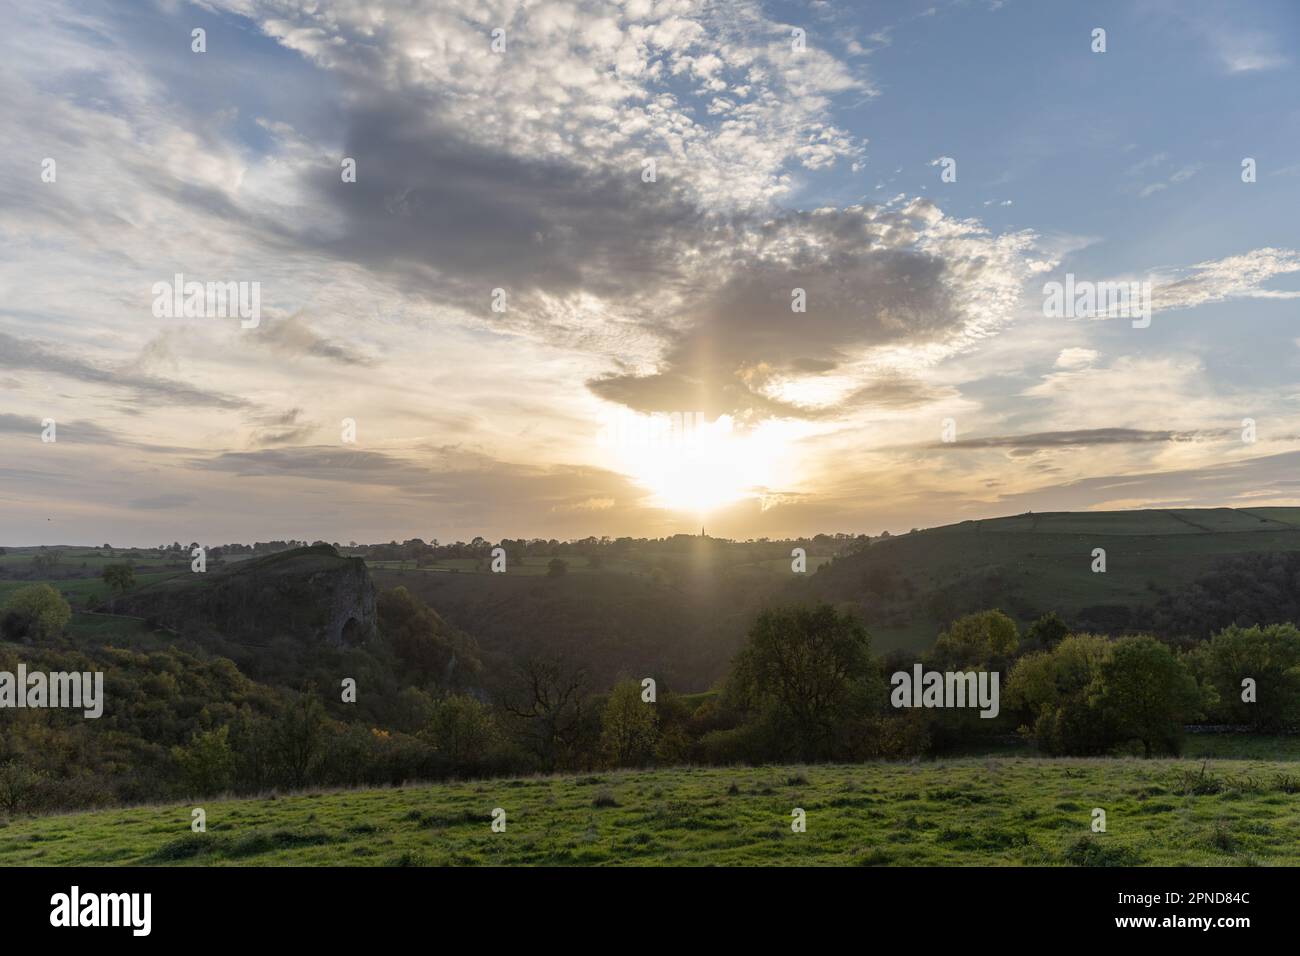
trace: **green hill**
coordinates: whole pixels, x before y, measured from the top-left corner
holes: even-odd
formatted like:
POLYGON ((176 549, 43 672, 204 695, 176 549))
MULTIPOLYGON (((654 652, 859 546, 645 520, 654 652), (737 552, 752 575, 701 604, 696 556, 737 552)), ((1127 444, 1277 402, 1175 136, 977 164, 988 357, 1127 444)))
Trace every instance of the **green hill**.
POLYGON ((958 615, 989 607, 1000 608, 1026 625, 1046 611, 1056 610, 1074 627, 1110 630, 1142 617, 1134 611, 1155 606, 1162 598, 1186 588, 1226 559, 1265 553, 1300 552, 1300 508, 1261 508, 1031 514, 959 523, 877 541, 862 552, 837 559, 810 577, 806 587, 791 586, 790 595, 805 591, 818 599, 858 603, 863 609, 879 649, 928 647, 938 630, 958 615), (1105 550, 1106 572, 1093 572, 1093 550, 1105 550))
POLYGON ((406 585, 456 626, 476 637, 487 652, 509 658, 549 647, 579 651, 596 681, 608 683, 627 673, 656 673, 680 690, 703 690, 723 674, 758 609, 773 602, 823 600, 860 606, 879 650, 928 648, 944 625, 963 614, 994 607, 1013 615, 1024 628, 1043 613, 1056 609, 1072 627, 1113 632, 1145 623, 1144 612, 1177 597, 1220 562, 1250 555, 1300 552, 1300 508, 1039 513, 965 522, 871 541, 868 547, 827 560, 810 557, 807 575, 794 575, 789 557, 773 557, 773 546, 705 539, 659 576, 627 570, 662 560, 646 542, 599 571, 550 579, 543 575, 385 568, 373 570, 379 586, 406 585), (1095 547, 1106 550, 1106 573, 1091 571, 1095 547))

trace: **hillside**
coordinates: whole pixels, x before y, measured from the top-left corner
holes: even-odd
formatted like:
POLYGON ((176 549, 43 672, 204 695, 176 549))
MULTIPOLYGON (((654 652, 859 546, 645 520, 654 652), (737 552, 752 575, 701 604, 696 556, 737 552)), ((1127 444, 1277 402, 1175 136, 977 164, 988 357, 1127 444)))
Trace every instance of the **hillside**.
POLYGON ((865 551, 837 559, 801 584, 791 585, 787 593, 836 602, 854 602, 862 607, 879 649, 920 649, 932 642, 938 630, 958 615, 997 606, 1024 625, 1053 609, 1075 628, 1109 630, 1143 618, 1136 610, 1153 607, 1162 599, 1188 587, 1222 561, 1245 555, 1300 551, 1300 508, 1262 508, 1030 514, 955 524, 876 541, 865 551), (1106 573, 1091 571, 1095 548, 1105 549, 1106 573))
MULTIPOLYGON (((759 608, 778 602, 823 600, 861 607, 878 651, 926 649, 951 619, 983 608, 999 607, 1025 627, 1045 611, 1056 610, 1074 628, 1104 632, 1162 629, 1173 637, 1193 630, 1187 620, 1203 619, 1206 628, 1222 627, 1238 611, 1248 622, 1293 619, 1292 606, 1270 594, 1243 603, 1242 586, 1206 602, 1200 578, 1218 575, 1224 563, 1262 555, 1300 555, 1300 510, 1293 508, 1040 513, 964 522, 886 538, 810 542, 807 575, 790 572, 790 542, 735 542, 706 538, 614 542, 600 561, 568 555, 569 573, 548 577, 545 554, 513 562, 507 574, 491 574, 482 559, 453 559, 426 566, 379 558, 365 561, 378 588, 407 587, 453 627, 477 639, 486 657, 502 662, 558 651, 580 658, 594 684, 607 686, 622 676, 651 673, 679 692, 703 692, 722 676, 759 608), (1106 550, 1106 573, 1091 572, 1094 548, 1106 550), (1161 607, 1195 607, 1195 614, 1154 614, 1161 607)), ((175 570, 175 559, 136 554, 138 588, 117 602, 117 611, 182 630, 215 620, 230 644, 254 645, 279 632, 338 644, 350 618, 363 633, 372 617, 373 599, 360 562, 321 546, 232 560, 202 576, 175 570)), ((50 581, 78 607, 94 606, 108 591, 97 575, 107 560, 96 551, 68 548, 50 581)), ((37 580, 26 569, 39 549, 22 548, 0 557, 0 572, 25 576, 0 582, 0 595, 37 580)), ((1290 566, 1274 569, 1275 591, 1292 592, 1290 566)), ((1265 575, 1260 569, 1239 566, 1237 578, 1243 587, 1265 575)))
POLYGON ((270 799, 204 800, 208 833, 190 833, 191 804, 74 814, 13 822, 0 829, 0 865, 782 865, 1300 865, 1300 812, 1294 795, 1300 784, 1295 762, 981 759, 921 763, 629 771, 305 794, 270 799), (1106 809, 1107 832, 1091 833, 1093 807, 1106 809), (498 806, 506 811, 506 833, 491 832, 491 813, 498 806), (793 833, 792 809, 806 811, 807 832, 793 833))
POLYGON ((341 557, 331 546, 322 544, 255 558, 203 573, 181 574, 140 587, 114 603, 117 612, 154 621, 180 633, 211 631, 237 643, 266 644, 276 637, 287 636, 339 645, 360 643, 373 633, 375 622, 375 588, 363 560, 341 557))
POLYGON ((1105 631, 1147 624, 1144 611, 1173 600, 1221 561, 1247 555, 1300 552, 1300 508, 1040 513, 958 523, 872 541, 869 547, 825 560, 811 560, 805 577, 791 573, 789 557, 774 557, 769 543, 757 562, 751 545, 703 539, 697 553, 659 577, 639 572, 631 561, 607 562, 604 569, 549 579, 532 566, 499 576, 474 567, 400 570, 388 564, 373 571, 380 586, 405 585, 493 654, 511 655, 558 647, 580 652, 596 678, 610 681, 626 673, 655 673, 683 691, 702 691, 723 674, 758 609, 773 602, 823 600, 860 606, 879 650, 928 648, 942 628, 959 615, 991 607, 1001 608, 1025 627, 1046 611, 1057 610, 1073 627, 1105 631), (1106 573, 1091 572, 1095 547, 1106 550, 1106 573))
POLYGON ((666 687, 689 691, 703 690, 725 671, 750 621, 749 610, 758 596, 776 589, 772 579, 761 589, 740 587, 728 580, 715 580, 710 587, 679 588, 646 576, 616 573, 569 575, 556 579, 539 576, 378 570, 374 578, 381 587, 406 587, 451 623, 475 637, 486 658, 509 662, 559 651, 582 663, 595 686, 608 686, 626 676, 655 675, 666 687))

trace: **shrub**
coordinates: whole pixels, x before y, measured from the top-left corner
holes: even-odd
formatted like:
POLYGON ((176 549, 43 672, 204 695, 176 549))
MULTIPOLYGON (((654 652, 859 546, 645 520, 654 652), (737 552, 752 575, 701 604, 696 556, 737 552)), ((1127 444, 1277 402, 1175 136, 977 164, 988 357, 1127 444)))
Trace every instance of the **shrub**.
POLYGON ((40 639, 50 639, 59 637, 72 616, 71 607, 59 592, 49 584, 35 584, 13 591, 3 609, 25 620, 24 636, 35 636, 40 639))

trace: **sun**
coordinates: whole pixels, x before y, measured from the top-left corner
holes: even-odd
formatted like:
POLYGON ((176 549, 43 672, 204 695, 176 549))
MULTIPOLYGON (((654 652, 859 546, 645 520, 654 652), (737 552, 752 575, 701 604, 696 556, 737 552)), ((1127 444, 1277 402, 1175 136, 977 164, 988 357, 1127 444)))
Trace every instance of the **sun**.
POLYGON ((771 484, 774 466, 780 457, 780 449, 772 433, 761 429, 740 430, 727 415, 707 423, 699 417, 681 424, 677 416, 633 416, 626 417, 609 435, 608 448, 614 454, 613 469, 628 475, 651 494, 653 506, 703 516, 748 498, 758 497, 771 484))

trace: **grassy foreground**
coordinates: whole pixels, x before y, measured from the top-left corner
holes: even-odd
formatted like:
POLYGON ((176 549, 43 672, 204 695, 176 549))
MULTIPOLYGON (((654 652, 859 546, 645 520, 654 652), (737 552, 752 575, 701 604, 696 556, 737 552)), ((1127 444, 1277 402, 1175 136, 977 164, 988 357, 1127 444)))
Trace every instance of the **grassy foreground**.
POLYGON ((191 804, 95 812, 14 821, 0 828, 0 864, 6 865, 603 865, 607 864, 752 865, 1300 865, 1300 776, 1294 763, 1240 760, 1200 763, 1184 760, 973 758, 915 764, 820 765, 807 767, 691 768, 468 782, 308 794, 265 799, 205 801, 208 833, 189 832, 191 804), (507 832, 492 833, 489 817, 496 806, 506 810, 507 832), (798 806, 807 812, 807 832, 791 832, 791 811, 798 806), (1107 833, 1090 832, 1094 807, 1107 810, 1107 833))

